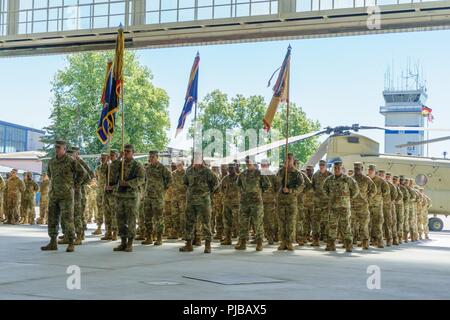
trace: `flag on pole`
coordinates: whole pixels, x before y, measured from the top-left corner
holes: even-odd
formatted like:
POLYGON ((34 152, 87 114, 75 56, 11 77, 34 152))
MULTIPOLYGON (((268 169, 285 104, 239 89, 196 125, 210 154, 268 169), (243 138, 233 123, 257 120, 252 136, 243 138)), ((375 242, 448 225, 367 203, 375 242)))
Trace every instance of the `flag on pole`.
POLYGON ((123 83, 123 68, 124 46, 124 39, 123 30, 121 27, 118 31, 116 46, 116 52, 114 62, 108 62, 102 94, 101 103, 103 107, 97 129, 97 135, 102 144, 107 144, 113 134, 115 129, 116 117, 119 107, 119 100, 122 93, 123 83))
POLYGON ((189 79, 187 92, 186 94, 185 103, 182 110, 179 120, 175 137, 184 129, 185 124, 187 116, 192 112, 192 108, 194 104, 198 102, 198 86, 199 70, 200 56, 197 52, 191 71, 189 79))
POLYGON ((422 116, 427 117, 428 122, 433 122, 434 118, 434 116, 432 114, 432 109, 426 106, 422 105, 422 110, 421 108, 422 116))
MULTIPOLYGON (((289 45, 287 53, 282 65, 279 70, 278 80, 273 88, 274 94, 270 103, 267 111, 263 120, 263 125, 265 130, 268 131, 271 129, 272 122, 276 113, 278 107, 280 103, 284 102, 289 103, 289 89, 290 71, 291 49, 293 49, 289 45)), ((269 82, 270 87, 270 81, 276 73, 276 70, 269 82)))

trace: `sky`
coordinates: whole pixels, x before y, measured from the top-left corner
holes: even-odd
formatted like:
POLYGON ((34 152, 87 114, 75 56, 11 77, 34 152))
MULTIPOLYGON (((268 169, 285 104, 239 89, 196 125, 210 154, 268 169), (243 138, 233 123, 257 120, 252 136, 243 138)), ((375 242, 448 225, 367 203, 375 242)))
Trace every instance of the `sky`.
MULTIPOLYGON (((341 37, 208 46, 137 50, 139 61, 150 69, 154 75, 153 84, 167 91, 170 98, 169 114, 172 127, 169 133, 171 147, 186 148, 188 142, 184 133, 174 140, 175 130, 184 101, 188 78, 195 54, 199 50, 201 57, 199 91, 200 99, 213 90, 218 89, 232 97, 238 94, 249 95, 263 95, 268 103, 273 93, 267 83, 274 70, 280 66, 290 43, 292 47, 291 78, 291 100, 302 107, 309 118, 319 120, 322 127, 354 124, 373 125, 384 125, 384 118, 379 112, 379 107, 384 104, 383 95, 385 73, 388 67, 394 65, 396 70, 405 69, 408 61, 419 62, 424 71, 429 97, 426 105, 433 109, 435 119, 431 126, 437 128, 450 128, 450 59, 450 30, 341 37)), ((48 125, 51 108, 51 82, 57 70, 66 66, 65 55, 0 58, 0 120, 38 128, 48 125)), ((429 156, 442 157, 443 151, 450 152, 450 141, 430 144, 429 156)), ((380 142, 383 153, 384 132, 378 131, 365 131, 364 134, 380 142)), ((444 132, 432 132, 429 137, 433 138, 449 135, 444 132)))

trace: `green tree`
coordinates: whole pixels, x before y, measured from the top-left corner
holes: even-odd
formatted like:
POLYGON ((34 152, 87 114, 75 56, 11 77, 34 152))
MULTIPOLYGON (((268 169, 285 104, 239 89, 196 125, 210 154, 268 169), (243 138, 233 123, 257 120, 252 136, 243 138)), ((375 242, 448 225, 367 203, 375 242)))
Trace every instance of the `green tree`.
MULTIPOLYGON (((312 132, 320 129, 320 123, 316 120, 309 119, 303 109, 292 102, 289 109, 289 137, 300 135, 312 132)), ((306 140, 293 143, 289 145, 289 152, 294 154, 295 158, 305 164, 309 158, 316 150, 319 144, 317 138, 311 138, 306 140)), ((284 104, 279 106, 278 111, 274 119, 273 128, 279 131, 280 135, 280 138, 286 138, 286 105, 284 104)), ((281 159, 285 159, 285 151, 283 147, 281 154, 281 159)))
MULTIPOLYGON (((53 100, 52 98, 51 126, 45 128, 46 134, 42 140, 46 145, 46 151, 52 152, 52 145, 55 139, 64 139, 71 145, 80 146, 85 154, 98 154, 106 149, 95 135, 102 107, 100 101, 105 75, 106 64, 108 60, 113 58, 113 52, 93 53, 89 52, 67 56, 67 67, 57 72, 52 83, 53 100)), ((168 143, 167 130, 170 126, 168 111, 169 98, 165 91, 156 87, 151 83, 152 75, 149 69, 139 64, 135 53, 127 51, 125 55, 125 65, 124 69, 125 85, 124 103, 125 107, 125 142, 134 144, 137 152, 145 152, 151 149, 164 149, 168 143)), ((112 148, 121 149, 121 116, 120 111, 116 117, 116 130, 111 143, 112 148)))

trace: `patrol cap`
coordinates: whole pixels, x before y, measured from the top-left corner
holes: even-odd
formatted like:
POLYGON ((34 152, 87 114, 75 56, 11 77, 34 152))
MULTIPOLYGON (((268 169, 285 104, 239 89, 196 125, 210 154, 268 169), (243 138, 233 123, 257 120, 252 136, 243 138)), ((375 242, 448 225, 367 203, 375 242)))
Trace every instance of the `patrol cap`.
POLYGON ((124 146, 124 150, 129 151, 134 151, 134 145, 132 144, 127 144, 124 146))
POLYGON ((392 173, 390 172, 386 172, 386 176, 392 176, 392 173))
POLYGON ((101 153, 101 157, 106 157, 110 155, 107 153, 101 153))
POLYGON ((67 146, 67 143, 63 140, 56 140, 55 142, 55 146, 67 146))
POLYGON ((319 165, 326 165, 326 161, 324 160, 320 160, 319 163, 319 165))
POLYGON ((15 169, 15 168, 10 171, 12 172, 16 172, 17 174, 18 170, 19 169, 15 169))
POLYGON ((393 176, 393 180, 398 180, 399 178, 399 176, 395 175, 393 176))
POLYGON ((354 162, 354 168, 362 168, 363 167, 363 163, 361 162, 354 162))
POLYGON ((378 170, 379 173, 385 173, 385 170, 383 169, 378 170))
POLYGON ((152 151, 149 151, 149 155, 154 155, 158 156, 158 151, 154 150, 150 150, 152 151))
POLYGON ((368 168, 372 170, 376 170, 376 165, 374 164, 369 164, 368 168))
POLYGON ((116 149, 111 149, 110 151, 110 155, 116 155, 120 152, 116 149))
POLYGON ((306 169, 314 169, 314 166, 310 165, 308 165, 307 164, 306 169))
POLYGON ((66 153, 70 155, 71 155, 75 152, 71 149, 69 149, 69 151, 68 149, 66 153))
POLYGON ((400 175, 399 178, 400 180, 404 180, 405 179, 404 175, 400 175))
POLYGON ((334 162, 334 166, 338 167, 342 166, 342 161, 338 160, 334 162))
POLYGON ((79 149, 81 148, 75 146, 71 147, 71 149, 73 152, 77 152, 81 150, 79 149))

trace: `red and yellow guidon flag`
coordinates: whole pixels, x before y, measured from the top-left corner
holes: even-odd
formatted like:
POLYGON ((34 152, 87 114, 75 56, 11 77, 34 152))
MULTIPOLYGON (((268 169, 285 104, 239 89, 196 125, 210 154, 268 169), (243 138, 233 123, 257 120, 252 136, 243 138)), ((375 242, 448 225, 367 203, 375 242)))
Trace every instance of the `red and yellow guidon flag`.
MULTIPOLYGON (((279 73, 277 81, 273 88, 274 94, 267 110, 265 116, 263 120, 264 129, 268 132, 271 128, 272 122, 276 113, 278 107, 281 102, 289 103, 289 90, 290 72, 291 50, 291 46, 289 46, 287 53, 282 65, 279 69, 279 73)), ((270 87, 270 80, 269 85, 270 87)))

